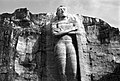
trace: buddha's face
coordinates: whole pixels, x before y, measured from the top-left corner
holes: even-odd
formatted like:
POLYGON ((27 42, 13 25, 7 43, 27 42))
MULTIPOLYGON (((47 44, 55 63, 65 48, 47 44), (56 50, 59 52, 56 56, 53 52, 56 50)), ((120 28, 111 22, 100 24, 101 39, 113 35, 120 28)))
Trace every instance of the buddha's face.
POLYGON ((59 17, 62 17, 67 16, 67 8, 63 6, 61 6, 57 8, 57 13, 55 14, 59 17))

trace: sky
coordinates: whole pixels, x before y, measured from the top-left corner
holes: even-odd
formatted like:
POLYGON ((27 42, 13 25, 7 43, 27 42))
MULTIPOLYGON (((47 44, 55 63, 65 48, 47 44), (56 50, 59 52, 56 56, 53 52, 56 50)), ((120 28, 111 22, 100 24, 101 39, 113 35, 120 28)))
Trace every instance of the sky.
POLYGON ((116 27, 120 29, 120 0, 0 0, 0 14, 7 12, 10 13, 12 13, 16 10, 14 9, 22 8, 26 7, 27 8, 31 11, 29 12, 36 13, 55 13, 58 6, 59 7, 60 5, 64 5, 68 8, 68 12, 71 14, 81 14, 87 16, 99 18, 105 21, 111 25, 111 26, 116 27))

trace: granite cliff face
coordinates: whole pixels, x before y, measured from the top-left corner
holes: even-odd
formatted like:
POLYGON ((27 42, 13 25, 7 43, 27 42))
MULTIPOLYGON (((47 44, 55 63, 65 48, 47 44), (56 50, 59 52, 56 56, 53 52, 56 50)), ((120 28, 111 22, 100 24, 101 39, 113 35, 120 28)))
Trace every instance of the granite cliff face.
MULTIPOLYGON (((53 54, 54 40, 51 36, 50 27, 50 23, 52 19, 54 16, 54 14, 43 13, 37 14, 33 14, 26 8, 16 9, 14 13, 4 13, 0 15, 0 44, 1 48, 0 49, 0 81, 59 81, 59 75, 56 68, 54 56, 53 54)), ((82 16, 82 22, 84 26, 84 29, 85 33, 83 38, 81 38, 82 41, 86 40, 86 41, 84 45, 81 41, 77 41, 80 43, 81 47, 82 54, 80 55, 87 55, 83 60, 81 57, 77 57, 82 61, 79 66, 78 64, 79 69, 78 75, 78 80, 85 81, 84 79, 87 75, 88 78, 87 81, 118 81, 120 80, 119 74, 120 76, 120 41, 120 37, 118 28, 111 27, 109 24, 102 20, 97 18, 94 18, 86 16, 82 16), (88 67, 89 65, 89 69, 86 70, 84 67, 85 67, 84 62, 88 67), (81 71, 80 69, 84 70, 85 71, 81 71), (86 71, 86 74, 83 72, 86 71)), ((78 18, 81 18, 81 16, 77 15, 78 18)))

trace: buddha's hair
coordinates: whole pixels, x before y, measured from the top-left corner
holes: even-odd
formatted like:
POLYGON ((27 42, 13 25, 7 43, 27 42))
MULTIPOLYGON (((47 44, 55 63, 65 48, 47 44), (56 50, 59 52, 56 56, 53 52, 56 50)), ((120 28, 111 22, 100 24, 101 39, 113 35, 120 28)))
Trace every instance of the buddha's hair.
POLYGON ((61 8, 62 7, 66 8, 66 6, 62 5, 60 5, 57 9, 57 10, 61 8))

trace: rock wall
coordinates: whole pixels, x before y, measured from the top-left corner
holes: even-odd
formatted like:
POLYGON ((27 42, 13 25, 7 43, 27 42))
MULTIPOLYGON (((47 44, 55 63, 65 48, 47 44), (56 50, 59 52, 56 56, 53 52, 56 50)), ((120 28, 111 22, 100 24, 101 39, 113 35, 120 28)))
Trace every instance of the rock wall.
POLYGON ((86 32, 87 34, 88 48, 87 52, 88 50, 90 57, 88 58, 90 58, 91 74, 91 80, 94 81, 118 81, 120 80, 119 73, 119 69, 120 65, 119 64, 120 60, 119 59, 119 50, 120 44, 119 37, 120 37, 118 28, 111 27, 109 24, 100 19, 97 19, 88 17, 84 17, 84 22, 83 22, 85 26, 86 32))
MULTIPOLYGON (((56 64, 55 66, 55 61, 53 53, 54 41, 54 39, 52 38, 50 30, 51 30, 50 25, 51 20, 54 16, 54 14, 43 13, 37 14, 33 14, 26 8, 21 8, 16 10, 12 13, 4 13, 0 15, 0 47, 1 45, 0 52, 0 81, 59 81, 59 76, 58 72, 56 64)), ((79 42, 82 47, 81 49, 82 53, 81 55, 86 55, 88 56, 84 59, 78 58, 82 61, 88 61, 86 62, 87 64, 86 65, 90 67, 88 71, 89 75, 84 74, 81 69, 86 70, 84 69, 85 65, 86 64, 81 63, 80 64, 79 72, 78 74, 80 75, 78 80, 84 81, 86 80, 81 79, 83 75, 89 77, 89 80, 87 79, 89 81, 119 81, 120 79, 119 74, 120 76, 120 64, 119 66, 120 60, 119 61, 120 55, 120 53, 119 55, 120 49, 120 41, 119 39, 120 37, 118 28, 111 27, 109 24, 102 20, 97 18, 94 18, 86 16, 82 16, 82 22, 84 26, 85 32, 84 38, 79 38, 82 40, 86 40, 86 43, 83 45, 80 40, 79 42)), ((77 15, 78 18, 81 18, 81 16, 77 15)))

